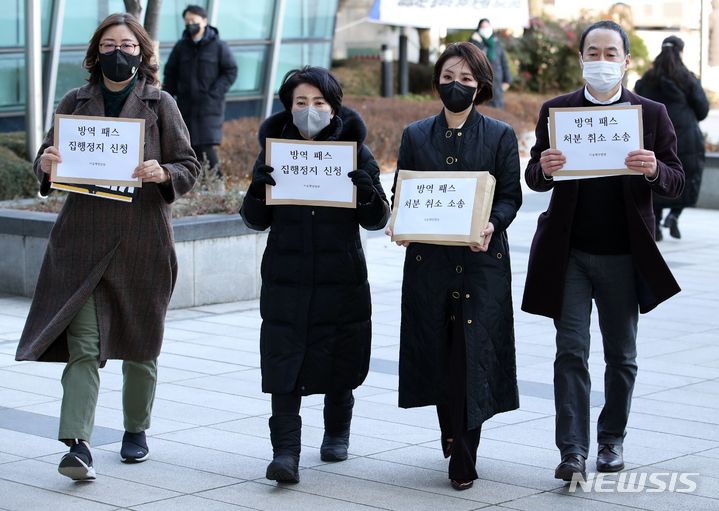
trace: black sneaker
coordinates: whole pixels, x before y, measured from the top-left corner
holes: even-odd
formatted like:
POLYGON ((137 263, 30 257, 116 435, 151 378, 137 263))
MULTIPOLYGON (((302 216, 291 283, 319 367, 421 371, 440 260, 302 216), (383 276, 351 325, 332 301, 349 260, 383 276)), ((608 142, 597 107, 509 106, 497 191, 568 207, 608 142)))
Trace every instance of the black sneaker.
POLYGON ((127 463, 137 463, 145 461, 149 458, 149 449, 147 444, 145 432, 133 433, 125 431, 123 438, 121 450, 121 461, 127 463))
POLYGON ((91 480, 96 479, 96 475, 90 450, 88 445, 85 441, 77 439, 73 439, 70 451, 63 456, 60 462, 58 469, 59 473, 74 480, 91 480))

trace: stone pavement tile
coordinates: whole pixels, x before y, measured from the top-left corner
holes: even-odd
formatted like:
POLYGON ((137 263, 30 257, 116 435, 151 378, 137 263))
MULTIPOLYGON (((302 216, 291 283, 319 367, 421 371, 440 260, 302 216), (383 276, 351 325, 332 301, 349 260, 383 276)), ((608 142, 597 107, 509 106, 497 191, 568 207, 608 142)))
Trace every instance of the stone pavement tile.
MULTIPOLYGON (((239 504, 229 504, 212 499, 194 495, 183 495, 183 496, 166 499, 133 507, 133 511, 176 511, 181 510, 204 511, 230 511, 255 510, 255 507, 245 507, 239 504)), ((249 502, 244 502, 250 504, 249 502)))
POLYGON ((229 362, 217 361, 202 359, 196 359, 192 357, 162 353, 158 359, 158 365, 161 367, 168 367, 176 369, 187 370, 205 374, 213 374, 215 375, 234 372, 238 369, 234 363, 229 362))
POLYGON ((708 424, 719 425, 719 415, 712 409, 701 406, 669 402, 653 399, 636 398, 632 400, 632 409, 630 417, 636 413, 644 413, 654 415, 663 418, 672 418, 683 419, 708 424))
POLYGON ((58 379, 44 377, 11 370, 2 370, 0 373, 0 387, 7 389, 12 389, 20 391, 25 391, 32 389, 33 393, 51 398, 62 398, 62 388, 58 379))
MULTIPOLYGON (((174 442, 177 447, 181 449, 181 445, 193 446, 218 451, 246 456, 261 459, 269 462, 272 458, 272 449, 269 434, 264 437, 260 437, 239 433, 211 428, 196 428, 182 431, 163 434, 155 437, 164 440, 174 442)), ((304 460, 305 456, 301 456, 301 464, 304 460)))
MULTIPOLYGON (((63 511, 76 511, 80 509, 84 511, 117 511, 117 506, 104 504, 93 500, 48 490, 35 486, 29 486, 0 478, 0 493, 1 497, 0 508, 4 511, 38 511, 42 510, 63 511)), ((56 472, 56 475, 64 479, 65 478, 56 472)))
POLYGON ((553 470, 560 461, 559 453, 554 445, 554 441, 542 446, 527 445, 520 442, 523 439, 517 439, 515 443, 486 438, 482 438, 478 452, 478 457, 499 460, 507 460, 524 465, 553 470))
POLYGON ((670 361, 660 360, 653 358, 640 359, 639 360, 640 371, 650 371, 672 375, 694 377, 704 379, 716 378, 716 371, 708 367, 702 367, 699 360, 692 364, 685 364, 673 363, 670 361))
POLYGON ((427 427, 422 427, 418 425, 410 425, 391 422, 376 418, 358 417, 353 417, 352 424, 352 429, 356 431, 361 431, 363 435, 407 444, 413 444, 426 442, 436 440, 438 433, 438 427, 434 421, 427 427))
POLYGON ((624 442, 625 460, 630 460, 639 465, 643 465, 655 463, 683 455, 699 453, 719 446, 719 439, 713 440, 689 437, 653 431, 634 429, 629 429, 624 442))
POLYGON ((29 311, 31 303, 31 299, 26 297, 2 295, 0 298, 0 308, 3 314, 20 317, 24 321, 29 311))
POLYGON ((193 307, 188 310, 191 310, 213 314, 223 314, 248 310, 259 308, 259 299, 253 299, 255 300, 250 300, 215 304, 193 307))
POLYGON ((196 360, 223 361, 228 361, 237 366, 252 367, 259 367, 260 362, 259 357, 259 353, 243 351, 235 349, 229 349, 203 345, 189 342, 179 342, 163 346, 162 355, 174 355, 186 357, 196 360))
MULTIPOLYGON (((122 480, 111 477, 106 474, 106 465, 111 463, 109 453, 104 453, 100 450, 93 450, 94 463, 97 475, 97 479, 93 481, 75 482, 57 472, 57 467, 60 457, 43 461, 29 459, 14 463, 0 465, 0 480, 8 480, 32 487, 81 498, 118 507, 133 507, 140 504, 174 496, 178 493, 132 481, 122 480)), ((115 454, 112 458, 114 462, 120 464, 119 455, 115 454)))
MULTIPOLYGON (((237 325, 230 325, 208 321, 204 318, 182 320, 174 321, 169 324, 173 329, 180 329, 189 331, 202 333, 204 336, 211 335, 232 336, 236 334, 237 330, 237 325)), ((255 328, 255 326, 251 326, 251 322, 248 317, 247 325, 243 328, 255 328)))
POLYGON ((397 391, 398 387, 398 376, 395 374, 386 374, 370 371, 365 380, 364 385, 369 385, 374 387, 397 391))
MULTIPOLYGON (((205 335, 182 341, 183 344, 186 343, 203 346, 220 348, 251 352, 259 352, 259 331, 247 330, 253 333, 253 337, 249 338, 240 337, 239 335, 243 329, 238 327, 238 335, 229 336, 209 335, 205 335)), ((163 353, 165 349, 165 345, 163 345, 163 353)))
MULTIPOLYGON (((185 403, 181 401, 181 393, 178 397, 173 394, 166 399, 158 395, 155 400, 154 404, 152 417, 162 418, 182 423, 190 424, 196 426, 206 426, 247 417, 247 415, 238 411, 229 411, 200 405, 185 403)), ((162 388, 158 385, 158 389, 162 388)))
POLYGON ((21 333, 24 327, 26 318, 18 316, 0 313, 0 333, 6 336, 11 335, 19 339, 21 333))
POLYGON ((165 399, 171 401, 178 401, 204 408, 209 408, 217 410, 224 410, 230 412, 245 415, 254 415, 266 413, 267 406, 266 399, 258 399, 250 398, 225 392, 217 392, 190 387, 183 384, 168 383, 157 386, 157 398, 165 399))
POLYGON ((541 448, 554 445, 555 439, 554 431, 540 428, 532 428, 531 425, 521 423, 519 424, 511 424, 485 431, 482 432, 482 440, 489 439, 511 444, 519 444, 541 448), (527 433, 531 430, 531 434, 527 433))
POLYGON ((647 399, 665 401, 680 404, 688 404, 707 408, 715 413, 719 407, 719 400, 713 399, 708 394, 688 390, 688 386, 674 389, 668 389, 660 391, 648 396, 643 396, 647 399))
MULTIPOLYGON (((658 431, 664 433, 677 435, 677 438, 690 437, 705 439, 716 439, 719 443, 719 424, 712 424, 704 421, 665 417, 658 415, 639 412, 632 410, 629 419, 628 427, 639 430, 648 431, 658 431)), ((710 414, 716 419, 717 414, 715 412, 710 414)), ((707 416, 711 415, 707 412, 707 416)))
POLYGON ((650 337, 646 332, 642 331, 642 335, 637 340, 638 355, 642 358, 650 358, 668 354, 672 354, 695 348, 701 347, 707 343, 688 340, 686 334, 679 337, 659 339, 650 337))
MULTIPOLYGON (((473 499, 481 499, 481 495, 474 496, 466 494, 472 490, 461 492, 454 491, 450 494, 443 494, 447 489, 451 490, 448 480, 440 477, 422 490, 416 490, 403 485, 397 485, 344 476, 319 470, 301 470, 300 474, 301 482, 298 486, 298 491, 304 492, 329 498, 334 498, 368 506, 378 506, 382 509, 402 511, 435 511, 439 509, 450 509, 460 511, 478 509, 482 501, 473 499)), ((411 484, 409 473, 407 484, 411 484)))
MULTIPOLYGON (((227 393, 261 400, 267 402, 267 409, 270 410, 270 405, 271 395, 262 392, 261 387, 258 382, 232 377, 235 373, 218 376, 204 376, 184 381, 178 384, 184 386, 199 389, 227 393)), ((245 371, 237 371, 237 373, 241 373, 245 371)))
MULTIPOLYGON (((271 481, 261 482, 249 482, 201 493, 196 496, 220 501, 232 506, 251 505, 253 510, 281 511, 365 511, 381 509, 387 509, 382 503, 378 506, 357 504, 346 498, 341 491, 335 496, 328 497, 307 492, 303 471, 301 475, 301 482, 296 485, 279 485, 271 481)), ((220 506, 218 510, 224 510, 220 506)))
POLYGON ((210 426, 211 428, 223 431, 227 431, 264 439, 265 438, 269 438, 270 432, 268 422, 270 411, 268 407, 268 412, 265 417, 256 416, 220 423, 210 426))
POLYGON ((399 338, 396 336, 387 335, 373 332, 372 339, 372 350, 373 355, 376 348, 396 346, 399 347, 399 338))
MULTIPOLYGON (((358 458, 342 463, 315 467, 316 471, 326 471, 331 473, 373 482, 422 491, 429 491, 449 497, 455 497, 459 496, 457 491, 452 488, 447 474, 446 460, 441 470, 436 470, 413 466, 401 465, 391 461, 367 458, 358 458)), ((537 493, 537 490, 480 479, 476 480, 472 489, 460 493, 461 498, 478 502, 495 504, 537 493)))
POLYGON ((705 363, 719 360, 719 345, 715 345, 711 346, 702 346, 694 348, 690 348, 674 353, 653 357, 654 360, 674 363, 679 364, 691 365, 700 362, 705 363))
POLYGON ((56 400, 53 397, 20 390, 10 389, 0 387, 0 402, 4 407, 13 408, 19 408, 30 405, 49 402, 56 400))
POLYGON ((396 393, 394 402, 386 403, 379 403, 374 401, 356 400, 353 412, 354 417, 376 418, 393 423, 435 429, 439 436, 439 425, 437 415, 436 408, 432 406, 405 409, 397 407, 396 397, 396 393))
MULTIPOLYGON (((616 482, 617 474, 605 478, 601 485, 601 490, 615 490, 613 491, 597 491, 596 481, 591 491, 584 491, 578 487, 573 496, 583 499, 581 505, 582 509, 595 509, 593 506, 600 504, 635 508, 652 511, 665 511, 669 510, 686 511, 707 511, 716 509, 716 500, 712 498, 707 498, 695 493, 684 493, 668 491, 671 476, 660 476, 654 475, 661 484, 657 485, 650 484, 651 470, 647 477, 647 481, 642 491, 636 492, 621 492, 616 490, 620 485, 616 482), (663 491, 659 491, 663 486, 663 491)), ((567 495, 569 491, 569 486, 552 493, 567 495)), ((621 486, 626 489, 626 478, 625 483, 621 486)), ((601 506, 596 509, 605 509, 601 506)), ((560 505, 559 509, 565 509, 560 505)))
POLYGON ((186 341, 194 339, 200 339, 208 336, 205 332, 193 330, 189 330, 182 328, 177 328, 173 326, 173 322, 167 321, 164 332, 164 341, 186 341))
POLYGON ((142 485, 171 491, 184 494, 190 494, 234 484, 241 482, 241 478, 218 474, 214 472, 211 464, 203 468, 197 467, 190 468, 162 461, 155 460, 155 446, 150 443, 150 459, 142 463, 130 464, 122 463, 119 454, 121 443, 116 443, 93 449, 96 467, 102 468, 103 477, 107 476, 120 480, 131 482, 141 481, 142 485))

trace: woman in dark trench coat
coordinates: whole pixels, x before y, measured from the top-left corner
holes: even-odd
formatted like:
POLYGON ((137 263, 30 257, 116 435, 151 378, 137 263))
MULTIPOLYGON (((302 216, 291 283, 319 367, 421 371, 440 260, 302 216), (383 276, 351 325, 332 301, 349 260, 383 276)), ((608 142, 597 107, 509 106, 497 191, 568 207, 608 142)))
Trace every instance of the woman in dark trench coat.
POLYGON ((286 110, 269 117, 260 127, 259 138, 262 150, 254 167, 252 183, 239 213, 251 229, 270 231, 261 267, 262 283, 260 305, 262 319, 260 346, 263 393, 272 393, 272 414, 269 423, 274 458, 267 469, 266 478, 285 483, 299 483, 298 468, 301 444, 300 396, 325 393, 324 408, 325 431, 320 452, 322 461, 341 461, 347 459, 352 411, 354 402, 352 391, 364 381, 369 369, 371 341, 371 312, 370 291, 359 229, 378 230, 384 228, 389 215, 389 206, 380 182, 379 168, 370 151, 363 143, 368 131, 359 113, 341 105, 343 93, 338 79, 324 68, 310 66, 288 72, 278 93, 286 110), (357 188, 357 209, 290 205, 270 206, 265 203, 265 185, 274 185, 273 169, 265 164, 267 138, 325 141, 357 141, 357 169, 348 174, 357 188))
POLYGON ((432 83, 445 106, 439 115, 410 124, 403 133, 397 168, 407 170, 488 171, 496 178, 496 184, 489 223, 484 230, 485 241, 482 247, 455 246, 397 242, 407 247, 402 290, 399 378, 399 405, 404 408, 437 405, 444 457, 450 457, 449 472, 452 487, 458 490, 470 488, 478 476, 475 467, 482 423, 497 413, 518 408, 510 260, 506 230, 515 217, 522 201, 517 139, 512 127, 478 113, 474 106, 491 100, 493 93, 493 71, 485 55, 471 43, 463 42, 448 46, 436 63, 432 83))
MULTIPOLYGON (((123 385, 122 394, 125 432, 121 449, 122 462, 143 462, 148 456, 145 430, 149 428, 157 378, 157 362, 163 339, 165 316, 178 272, 171 220, 171 203, 191 189, 200 171, 185 125, 173 98, 158 89, 152 41, 141 25, 129 13, 112 14, 101 23, 90 41, 84 61, 89 83, 64 95, 55 112, 59 114, 145 119, 144 160, 134 171, 133 178, 141 177, 143 185, 135 189, 131 203, 77 193, 69 193, 51 233, 27 320, 17 349, 16 360, 67 362, 62 378, 63 394, 58 438, 71 448, 60 461, 59 472, 75 480, 95 479, 90 445, 100 382, 98 369, 109 359, 122 359, 123 385)), ((61 162, 64 148, 54 148, 54 125, 42 143, 33 167, 43 195, 49 194, 52 162, 61 162)))

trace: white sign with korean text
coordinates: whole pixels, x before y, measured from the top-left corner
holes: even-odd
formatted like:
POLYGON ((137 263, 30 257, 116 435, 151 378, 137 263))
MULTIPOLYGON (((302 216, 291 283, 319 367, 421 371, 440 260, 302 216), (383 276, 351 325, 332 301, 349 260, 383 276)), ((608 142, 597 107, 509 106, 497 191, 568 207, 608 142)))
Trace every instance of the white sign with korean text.
POLYGON ((399 198, 395 197, 398 214, 394 225, 393 234, 399 235, 413 233, 460 235, 469 235, 471 228, 476 186, 476 178, 457 178, 451 179, 421 178, 403 180, 399 198))
POLYGON ((529 27, 529 0, 375 0, 369 16, 369 21, 391 25, 424 28, 441 27, 455 29, 475 29, 482 18, 489 18, 494 29, 525 27, 529 27))
POLYGON ((628 174, 641 174, 627 168, 624 162, 629 152, 638 149, 643 149, 643 130, 641 105, 617 105, 617 106, 578 108, 549 108, 550 148, 559 149, 566 158, 566 162, 562 169, 551 174, 555 180, 628 174))
POLYGON ((144 119, 126 119, 55 114, 54 144, 63 159, 62 163, 54 163, 51 175, 52 182, 114 186, 142 186, 141 178, 131 178, 136 167, 143 161, 144 151, 144 119))
POLYGON ((480 246, 485 242, 481 233, 487 226, 492 206, 495 183, 494 177, 488 171, 416 171, 398 170, 394 201, 390 224, 393 241, 406 241, 450 245, 471 245, 480 246))
POLYGON ((274 168, 272 176, 277 185, 267 187, 266 203, 270 205, 294 204, 352 208, 356 208, 356 188, 347 174, 356 169, 357 142, 323 142, 277 139, 268 138, 266 164, 274 168))

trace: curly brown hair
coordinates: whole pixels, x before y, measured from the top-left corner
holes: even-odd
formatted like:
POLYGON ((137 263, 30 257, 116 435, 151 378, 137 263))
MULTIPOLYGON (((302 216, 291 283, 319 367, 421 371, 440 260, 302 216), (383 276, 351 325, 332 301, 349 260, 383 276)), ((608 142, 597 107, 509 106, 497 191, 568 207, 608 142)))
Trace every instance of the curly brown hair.
POLYGON ((435 64, 432 80, 432 87, 436 94, 439 92, 439 82, 442 69, 446 61, 453 57, 458 57, 466 62, 478 84, 478 91, 474 101, 475 106, 491 100, 493 97, 493 85, 494 75, 492 67, 484 53, 476 46, 469 42, 459 42, 448 45, 435 64))
POLYGON ((152 40, 141 24, 130 13, 115 13, 107 17, 96 30, 88 45, 87 52, 82 66, 90 72, 90 76, 85 79, 96 86, 100 81, 102 74, 98 59, 100 41, 104 33, 108 28, 119 25, 125 25, 131 30, 137 39, 140 47, 141 62, 137 72, 139 78, 145 78, 147 84, 156 86, 160 83, 157 77, 159 69, 155 57, 152 40))

